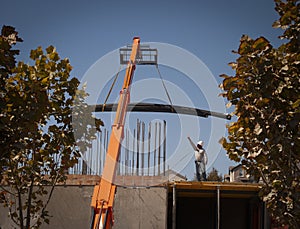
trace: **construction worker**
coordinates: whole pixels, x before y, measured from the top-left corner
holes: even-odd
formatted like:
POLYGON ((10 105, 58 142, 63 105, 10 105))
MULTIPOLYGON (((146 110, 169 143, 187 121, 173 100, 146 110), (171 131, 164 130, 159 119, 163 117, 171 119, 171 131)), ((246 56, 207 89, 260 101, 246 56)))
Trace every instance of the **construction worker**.
POLYGON ((196 175, 198 181, 205 181, 207 180, 206 175, 206 165, 208 160, 207 159, 207 155, 205 150, 203 147, 204 144, 203 141, 198 141, 196 146, 193 142, 189 136, 188 139, 194 150, 195 157, 196 175))

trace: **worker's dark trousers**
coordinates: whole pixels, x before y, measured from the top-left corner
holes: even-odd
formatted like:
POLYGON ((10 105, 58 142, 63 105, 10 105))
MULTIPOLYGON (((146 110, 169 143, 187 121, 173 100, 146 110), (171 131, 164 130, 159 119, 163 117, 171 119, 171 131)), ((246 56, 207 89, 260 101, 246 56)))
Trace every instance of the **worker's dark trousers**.
POLYGON ((195 161, 196 171, 196 176, 198 181, 205 181, 207 180, 206 175, 206 173, 202 165, 201 164, 202 162, 195 161))

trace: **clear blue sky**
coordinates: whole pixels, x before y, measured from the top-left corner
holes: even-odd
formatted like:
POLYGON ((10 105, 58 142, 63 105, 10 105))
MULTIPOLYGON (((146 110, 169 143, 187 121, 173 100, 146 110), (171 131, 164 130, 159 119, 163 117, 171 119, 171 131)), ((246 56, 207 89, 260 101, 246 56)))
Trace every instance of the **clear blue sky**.
MULTIPOLYGON (((44 48, 54 44, 61 57, 68 57, 74 69, 72 74, 80 79, 96 61, 107 53, 120 47, 129 44, 134 36, 139 36, 142 42, 160 42, 175 45, 189 51, 203 61, 217 81, 221 82, 219 75, 223 73, 232 74, 232 70, 227 64, 238 57, 230 52, 238 48, 240 38, 244 33, 253 38, 264 36, 276 47, 279 43, 278 37, 282 32, 272 28, 272 23, 279 17, 274 9, 275 3, 271 0, 224 0, 205 1, 201 0, 183 1, 137 1, 133 0, 121 1, 114 0, 110 1, 94 0, 89 1, 69 0, 60 1, 56 0, 49 1, 31 0, 23 1, 19 0, 13 1, 7 1, 1 0, 1 9, 0 20, 2 24, 14 26, 25 41, 17 47, 21 50, 20 59, 27 61, 30 50, 40 46, 44 48)), ((215 167, 223 174, 228 172, 228 166, 236 164, 227 160, 226 153, 222 150, 210 168, 215 167)), ((194 168, 192 159, 188 169, 182 173, 191 178, 194 168)), ((196 104, 200 108, 206 108, 206 104, 196 104)), ((173 77, 164 74, 167 81, 173 77)), ((172 121, 168 121, 168 126, 171 126, 172 121)), ((217 145, 219 139, 215 139, 217 145)), ((170 145, 172 141, 168 139, 170 145)))

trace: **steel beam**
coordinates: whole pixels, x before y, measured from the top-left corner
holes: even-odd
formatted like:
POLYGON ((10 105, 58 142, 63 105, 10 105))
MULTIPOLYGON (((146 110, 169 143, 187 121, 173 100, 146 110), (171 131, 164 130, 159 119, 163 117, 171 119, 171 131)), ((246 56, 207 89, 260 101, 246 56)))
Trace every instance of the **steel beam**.
MULTIPOLYGON (((206 118, 210 116, 221 118, 229 120, 231 119, 231 115, 229 114, 217 112, 209 111, 201 109, 188 107, 173 105, 173 106, 166 104, 143 103, 142 103, 130 103, 127 108, 127 112, 150 112, 171 113, 175 113, 180 114, 197 116, 206 118)), ((117 104, 98 104, 95 106, 91 106, 91 108, 95 108, 95 112, 115 112, 117 109, 117 104)))

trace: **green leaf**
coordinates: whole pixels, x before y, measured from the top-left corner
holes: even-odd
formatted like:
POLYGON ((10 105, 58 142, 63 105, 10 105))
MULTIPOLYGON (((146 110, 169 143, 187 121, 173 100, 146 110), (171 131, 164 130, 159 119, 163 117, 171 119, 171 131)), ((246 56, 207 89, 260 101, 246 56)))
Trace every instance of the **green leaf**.
POLYGON ((252 47, 254 49, 263 50, 269 45, 269 41, 265 38, 263 37, 259 37, 261 38, 256 39, 253 44, 252 47))
POLYGON ((299 107, 300 103, 300 99, 298 99, 292 104, 292 108, 295 109, 299 107))
POLYGON ((51 221, 47 218, 44 219, 44 220, 46 224, 49 224, 50 222, 51 221))
POLYGON ((41 46, 40 46, 35 50, 31 50, 30 54, 30 58, 33 60, 35 60, 39 58, 39 57, 43 55, 43 51, 41 46))
POLYGON ((55 52, 55 47, 51 45, 50 46, 46 48, 47 54, 51 54, 51 53, 55 52))
POLYGON ((240 45, 238 51, 239 55, 240 53, 241 55, 249 52, 249 47, 250 47, 247 41, 243 41, 240 45))

